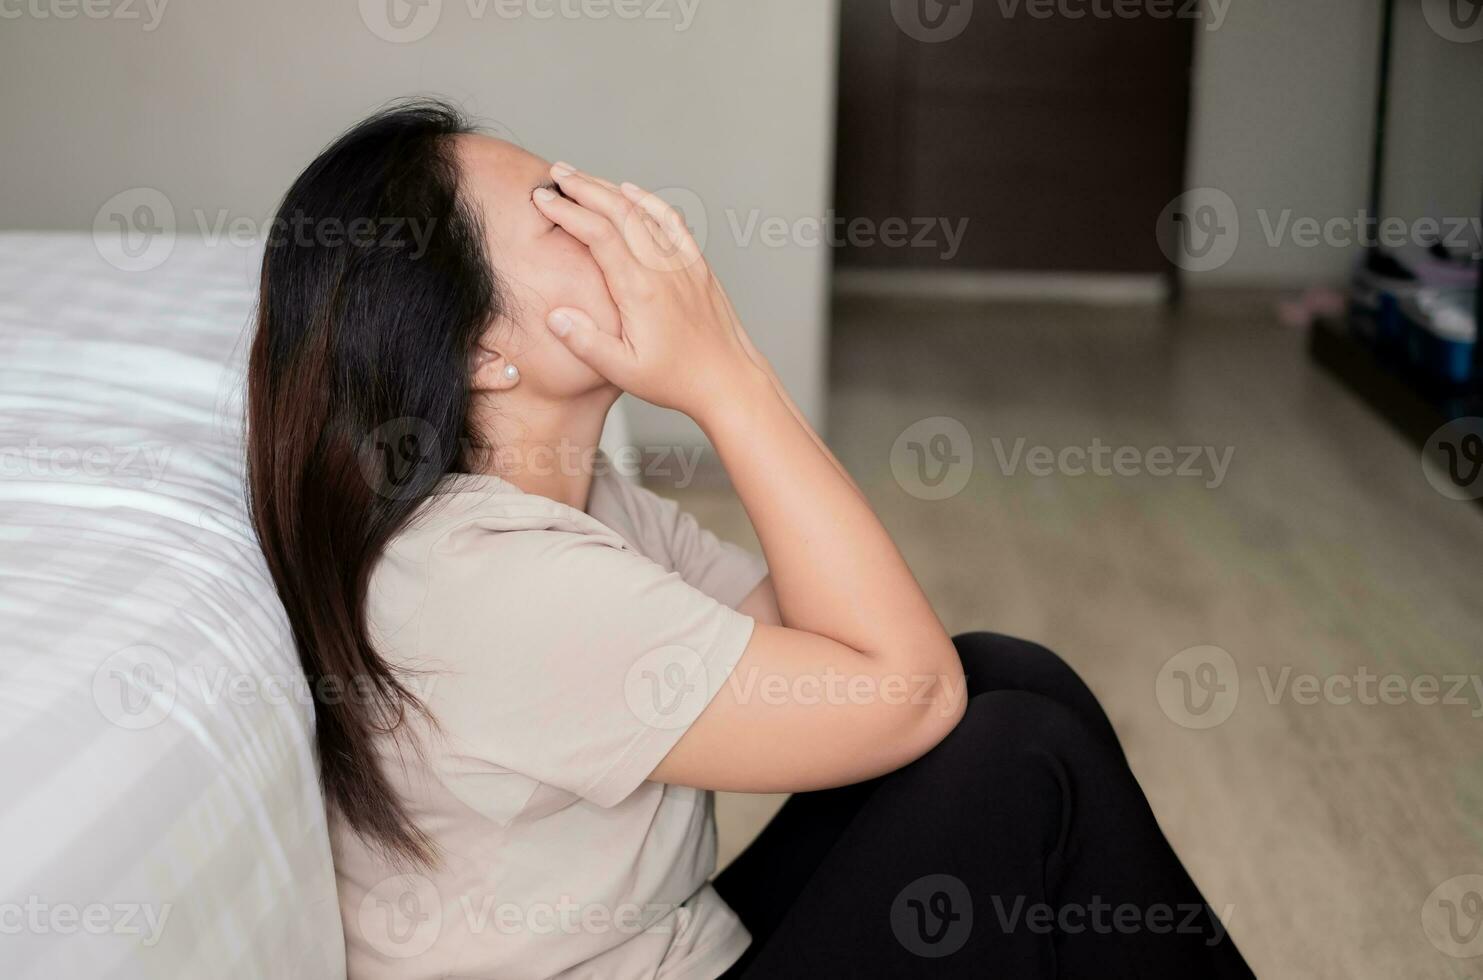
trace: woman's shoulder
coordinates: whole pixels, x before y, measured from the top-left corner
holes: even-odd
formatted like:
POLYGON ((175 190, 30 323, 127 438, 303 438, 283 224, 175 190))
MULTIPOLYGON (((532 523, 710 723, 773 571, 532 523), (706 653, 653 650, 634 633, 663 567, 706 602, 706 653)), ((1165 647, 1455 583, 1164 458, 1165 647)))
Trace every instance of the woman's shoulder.
POLYGON ((480 474, 455 474, 445 478, 394 537, 391 543, 399 551, 428 553, 441 549, 455 548, 470 541, 489 544, 494 536, 509 532, 532 532, 547 531, 593 538, 596 543, 623 546, 623 537, 596 518, 575 508, 543 496, 527 493, 497 477, 480 474))
POLYGON ((366 598, 368 619, 383 637, 395 637, 426 619, 454 616, 474 621, 496 614, 507 623, 537 608, 549 608, 559 595, 581 594, 594 601, 634 575, 634 564, 648 565, 620 533, 585 513, 546 498, 520 492, 497 480, 461 478, 445 482, 388 541, 372 570, 366 598))

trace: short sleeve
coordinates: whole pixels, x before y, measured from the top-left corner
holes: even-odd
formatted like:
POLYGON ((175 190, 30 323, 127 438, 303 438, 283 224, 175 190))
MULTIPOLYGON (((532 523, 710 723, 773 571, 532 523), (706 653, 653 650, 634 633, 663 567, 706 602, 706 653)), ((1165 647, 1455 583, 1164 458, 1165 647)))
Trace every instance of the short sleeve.
POLYGON ((768 568, 763 558, 735 544, 722 540, 699 524, 693 515, 681 509, 677 502, 635 485, 625 483, 613 487, 613 492, 622 496, 621 505, 643 550, 649 554, 662 553, 685 581, 733 609, 768 575, 768 568))
POLYGON ((616 539, 549 529, 496 531, 474 523, 450 530, 427 554, 427 590, 418 629, 419 666, 434 672, 419 687, 442 733, 462 756, 552 785, 607 807, 622 801, 647 778, 725 682, 749 642, 754 622, 647 557, 612 543, 616 539))

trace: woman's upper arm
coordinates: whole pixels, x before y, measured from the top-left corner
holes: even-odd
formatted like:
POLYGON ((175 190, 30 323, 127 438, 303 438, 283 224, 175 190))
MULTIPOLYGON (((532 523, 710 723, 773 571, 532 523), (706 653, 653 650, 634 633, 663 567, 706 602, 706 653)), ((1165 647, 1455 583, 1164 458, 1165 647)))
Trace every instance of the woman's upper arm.
POLYGON ((959 717, 950 681, 899 675, 911 657, 866 654, 822 636, 760 622, 706 594, 647 558, 593 537, 540 529, 489 533, 472 526, 445 538, 426 563, 427 588, 416 633, 426 661, 444 661, 458 679, 437 686, 427 699, 441 725, 469 754, 607 806, 615 804, 646 779, 711 789, 774 792, 814 789, 864 780, 914 760, 944 735, 959 717))
POLYGON ((622 504, 646 553, 665 555, 670 563, 689 584, 734 608, 767 622, 777 622, 776 618, 768 618, 765 606, 758 609, 763 615, 759 617, 750 609, 742 609, 740 602, 753 592, 768 572, 763 558, 731 542, 725 541, 699 523, 693 515, 683 510, 675 500, 663 497, 650 490, 621 481, 603 484, 603 489, 621 495, 622 504))
POLYGON ((848 784, 881 775, 917 759, 942 739, 960 719, 966 700, 961 677, 907 676, 892 671, 887 662, 818 635, 757 622, 742 657, 713 698, 650 775, 653 780, 707 789, 762 793, 806 791, 848 784))
POLYGON ((749 616, 758 624, 777 626, 782 624, 776 594, 769 574, 737 605, 737 611, 749 616))

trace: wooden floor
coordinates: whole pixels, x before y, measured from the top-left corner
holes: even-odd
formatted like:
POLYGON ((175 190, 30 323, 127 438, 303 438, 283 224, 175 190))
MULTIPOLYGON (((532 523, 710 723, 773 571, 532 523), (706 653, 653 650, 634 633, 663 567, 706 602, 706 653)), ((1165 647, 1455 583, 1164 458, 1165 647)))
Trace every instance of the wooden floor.
MULTIPOLYGON (((1445 953, 1483 953, 1483 940, 1448 935, 1447 905, 1482 880, 1483 841, 1483 511, 1439 496, 1424 478, 1418 454, 1304 358, 1302 336, 1275 324, 1269 296, 1195 294, 1181 312, 1029 304, 963 305, 837 300, 827 438, 875 504, 950 630, 989 629, 1030 637, 1061 652, 1103 700, 1165 832, 1261 977, 1483 978, 1483 961, 1445 953), (973 443, 966 487, 944 500, 921 499, 922 483, 896 439, 914 422, 933 416, 960 421, 973 443), (1160 462, 1154 447, 1166 447, 1186 471, 1187 445, 1231 455, 1222 479, 1205 455, 1199 475, 1035 475, 1025 452, 1099 446, 1129 449, 1123 469, 1160 462), (1178 673, 1226 682, 1223 702, 1183 701, 1178 673), (1394 703, 1378 703, 1379 676, 1400 675, 1384 689, 1394 703), (1300 696, 1327 683, 1330 696, 1300 696)), ((684 490, 660 486, 722 535, 756 545, 739 506, 725 488, 698 483, 684 490)), ((725 796, 719 804, 723 862, 736 853, 779 804, 779 798, 725 796)), ((935 455, 921 428, 908 437, 935 455)))

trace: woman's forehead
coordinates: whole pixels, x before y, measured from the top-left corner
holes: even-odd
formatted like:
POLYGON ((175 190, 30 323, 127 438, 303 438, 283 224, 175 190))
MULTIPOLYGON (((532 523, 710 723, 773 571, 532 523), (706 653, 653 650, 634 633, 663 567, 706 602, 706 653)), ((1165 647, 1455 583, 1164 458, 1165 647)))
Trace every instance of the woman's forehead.
POLYGON ((502 210, 509 207, 528 204, 532 189, 549 179, 549 163, 517 145, 497 138, 478 134, 466 134, 458 137, 457 149, 462 175, 468 190, 480 199, 486 208, 502 210))
POLYGON ((483 136, 476 132, 458 136, 458 160, 463 166, 464 174, 486 186, 505 191, 515 190, 527 196, 535 186, 549 178, 550 164, 525 148, 492 136, 483 136))

